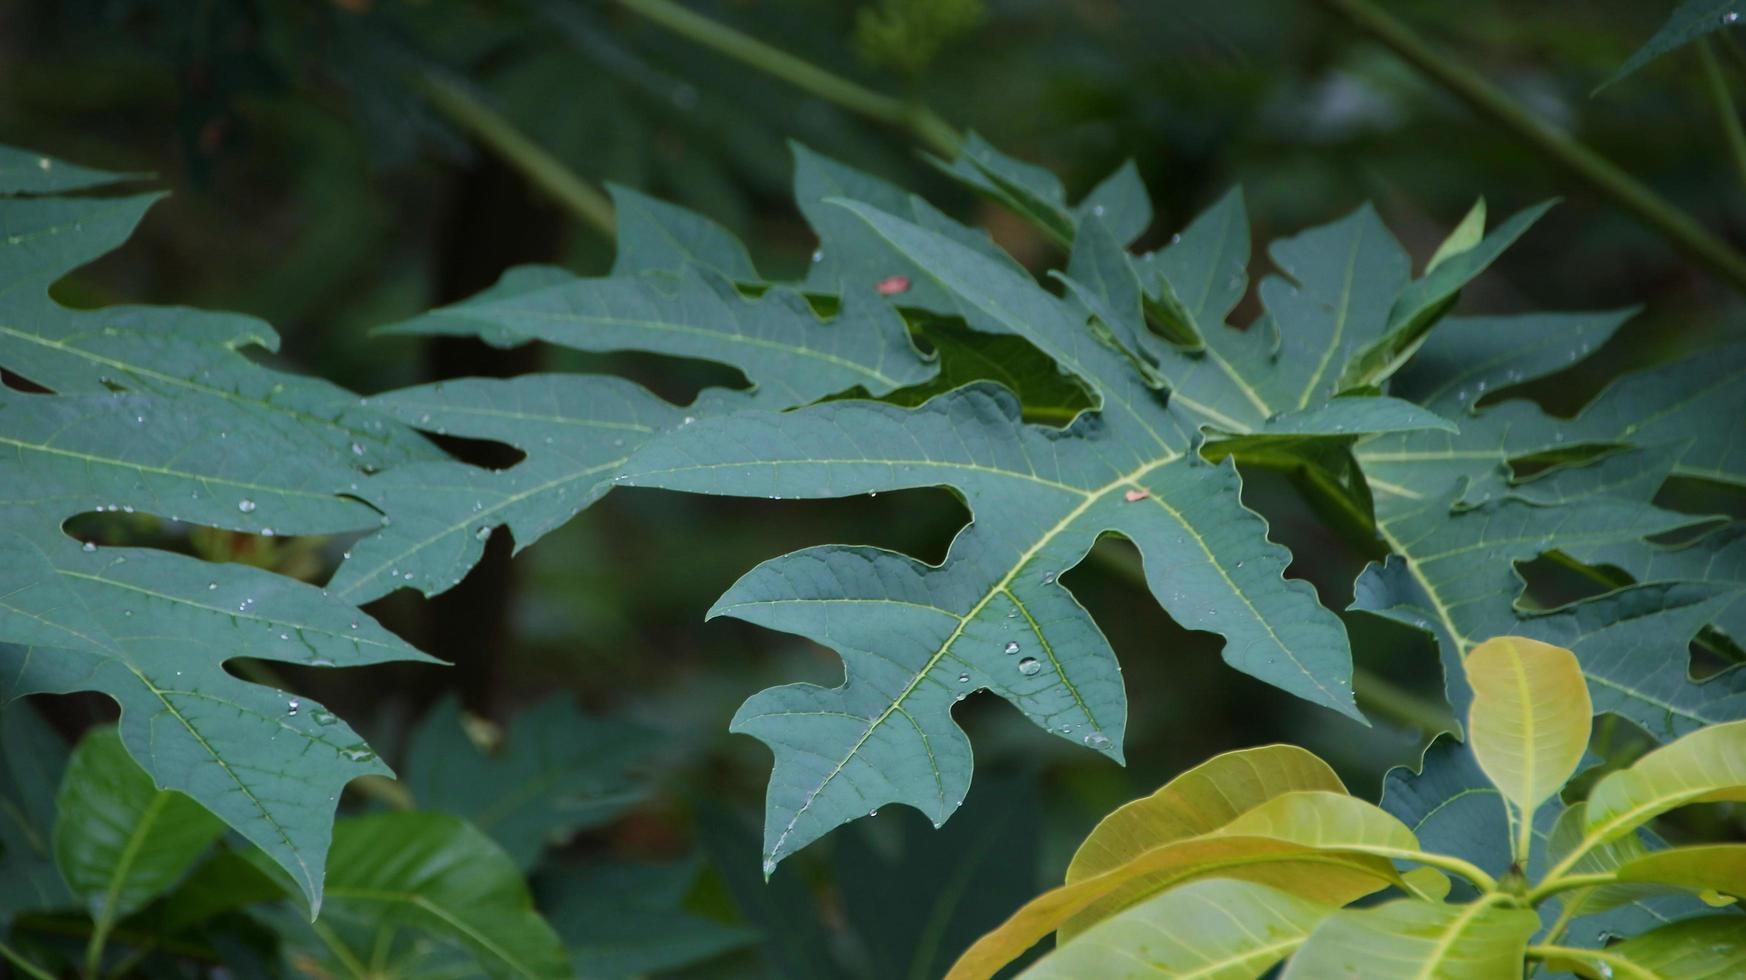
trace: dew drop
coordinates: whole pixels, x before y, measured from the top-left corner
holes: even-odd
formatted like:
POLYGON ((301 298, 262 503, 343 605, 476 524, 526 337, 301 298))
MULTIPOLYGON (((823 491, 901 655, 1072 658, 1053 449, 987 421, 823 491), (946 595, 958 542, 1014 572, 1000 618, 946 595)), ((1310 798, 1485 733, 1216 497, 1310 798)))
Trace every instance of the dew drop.
POLYGON ((312 715, 313 720, 319 725, 324 726, 330 726, 337 723, 339 719, 335 714, 327 711, 319 711, 312 715))
POLYGON ((292 700, 288 702, 288 715, 293 716, 297 715, 300 709, 300 702, 296 700, 292 700))
POLYGON ((1015 641, 1008 641, 1004 647, 1004 654, 1011 655, 1018 653, 1020 649, 1019 643, 1015 641))
POLYGON ((93 552, 97 550, 97 545, 93 542, 86 541, 82 546, 82 550, 85 552, 93 552))
POLYGON ((263 527, 260 533, 266 537, 275 537, 275 531, 269 527, 263 527))
POLYGON ((1033 676, 1041 671, 1042 666, 1036 658, 1027 657, 1020 660, 1017 665, 1017 668, 1022 675, 1029 676, 1033 676))
POLYGON ((486 525, 482 525, 474 531, 474 536, 477 540, 484 541, 490 536, 491 530, 490 526, 486 525))
POLYGON ((355 455, 360 456, 364 455, 365 449, 360 443, 354 442, 350 446, 351 452, 355 455))
POLYGON ((257 505, 252 499, 244 498, 238 502, 238 510, 244 513, 250 513, 256 510, 257 505))
POLYGON ((824 254, 822 250, 815 250, 811 256, 811 261, 814 263, 822 262, 824 258, 824 254))
POLYGON ((1045 573, 1042 580, 1045 585, 1054 583, 1057 574, 1053 571, 1045 573))
POLYGON ((1727 11, 1721 15, 1720 20, 1723 25, 1731 25, 1737 23, 1740 17, 1740 13, 1733 11, 1727 11))
POLYGON ((1099 731, 1086 734, 1083 738, 1083 742, 1089 747, 1096 749, 1102 749, 1106 747, 1110 744, 1110 739, 1099 731))
POLYGON ((218 586, 216 582, 209 582, 207 586, 208 591, 212 591, 216 590, 218 586))
POLYGON ((762 868, 763 872, 766 877, 772 875, 776 867, 776 863, 773 859, 767 858, 762 862, 762 868))

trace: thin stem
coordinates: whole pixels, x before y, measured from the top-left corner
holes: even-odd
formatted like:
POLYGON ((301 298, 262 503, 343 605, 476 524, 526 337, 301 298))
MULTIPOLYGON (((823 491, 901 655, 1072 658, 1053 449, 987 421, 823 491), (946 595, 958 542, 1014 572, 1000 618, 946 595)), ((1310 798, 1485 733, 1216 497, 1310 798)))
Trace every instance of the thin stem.
POLYGON ((1722 131, 1731 161, 1742 182, 1746 184, 1746 131, 1743 131, 1737 108, 1722 73, 1712 45, 1707 38, 1700 38, 1696 46, 1707 94, 1716 113, 1718 125, 1722 131))
POLYGON ((613 204, 603 193, 579 177, 560 161, 459 83, 433 72, 420 77, 417 82, 430 104, 590 227, 610 237, 616 232, 613 204))
POLYGON ((5 943, 0 941, 0 956, 15 967, 23 974, 35 980, 55 980, 52 974, 32 963, 5 943))
POLYGON ((1556 875, 1550 874, 1537 886, 1530 891, 1528 897, 1530 903, 1535 903, 1553 895, 1566 891, 1582 888, 1589 888, 1618 883, 1616 874, 1608 872, 1571 875, 1556 875))
POLYGON ((1585 181, 1738 290, 1746 292, 1746 257, 1622 169, 1530 112, 1517 101, 1476 72, 1439 54, 1409 27, 1366 0, 1317 0, 1321 5, 1342 16, 1392 50, 1399 57, 1464 100, 1471 108, 1508 130, 1585 181))
POLYGON ((695 12, 671 0, 617 0, 620 5, 681 36, 780 79, 814 95, 885 124, 905 128, 934 152, 950 157, 956 155, 961 138, 955 129, 925 105, 882 94, 695 12))
POLYGON ((1617 978, 1627 977, 1636 980, 1657 980, 1657 974, 1645 969, 1618 955, 1601 950, 1541 944, 1527 946, 1526 956, 1538 960, 1564 959, 1589 961, 1604 964, 1611 969, 1611 975, 1617 978))
MULTIPOLYGON (((1585 890, 1569 898, 1563 902, 1558 916, 1543 937, 1543 944, 1555 944, 1562 936, 1569 923, 1576 915, 1581 907, 1593 892, 1585 890)), ((1530 973, 1530 977, 1537 975, 1543 963, 1536 963, 1533 969, 1530 973)))
POLYGON ((1407 860, 1457 874, 1469 880, 1482 892, 1488 895, 1500 895, 1496 879, 1475 865, 1465 860, 1449 855, 1408 849, 1378 848, 1377 853, 1386 853, 1389 857, 1407 860))

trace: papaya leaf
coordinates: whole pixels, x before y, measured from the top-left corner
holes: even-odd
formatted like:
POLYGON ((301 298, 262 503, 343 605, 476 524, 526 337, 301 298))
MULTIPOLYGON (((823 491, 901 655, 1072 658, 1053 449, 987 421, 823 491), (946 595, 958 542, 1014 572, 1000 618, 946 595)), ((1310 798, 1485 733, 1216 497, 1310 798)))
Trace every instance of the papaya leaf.
MULTIPOLYGON (((673 272, 586 280, 545 270, 514 270, 488 292, 388 329, 391 333, 471 333, 501 345, 539 340, 587 351, 638 350, 710 360, 739 367, 756 387, 750 392, 710 389, 688 408, 674 405, 633 383, 613 377, 535 374, 508 379, 466 379, 404 389, 369 398, 370 406, 407 424, 443 433, 504 442, 523 450, 527 458, 501 471, 449 461, 416 463, 387 469, 364 480, 356 491, 394 519, 355 544, 328 587, 351 602, 364 602, 405 586, 433 595, 452 587, 476 564, 493 529, 508 526, 520 550, 561 525, 609 491, 620 466, 637 448, 658 434, 712 415, 756 408, 780 409, 857 387, 878 395, 926 380, 935 370, 915 349, 899 316, 867 290, 846 294, 837 317, 824 323, 798 294, 780 288, 748 300, 715 272, 690 263, 673 272)), ((622 235, 647 239, 648 206, 621 217, 622 235)))
MULTIPOLYGON (((0 364, 53 394, 0 393, 0 653, 1 699, 37 692, 101 691, 121 704, 120 740, 159 789, 184 792, 262 848, 289 872, 316 906, 338 792, 354 776, 387 771, 350 728, 318 704, 237 679, 223 667, 239 656, 331 667, 425 658, 355 609, 315 588, 256 569, 215 564, 152 549, 83 547, 60 529, 67 519, 88 511, 134 512, 252 534, 332 534, 377 527, 382 516, 347 493, 369 466, 438 455, 417 433, 357 404, 356 396, 330 385, 263 368, 241 352, 278 343, 270 329, 250 318, 167 308, 66 309, 48 296, 51 283, 124 242, 156 196, 0 198, 0 221, 10 232, 0 249, 0 364)), ((96 176, 71 170, 66 187, 94 185, 96 176)))
MULTIPOLYGON (((1063 431, 1020 424, 1018 406, 1000 390, 979 384, 948 393, 911 411, 845 401, 778 414, 710 418, 650 442, 620 471, 626 483, 717 494, 820 497, 945 484, 965 495, 975 516, 938 569, 871 549, 824 547, 768 562, 735 585, 713 610, 828 642, 846 654, 850 683, 833 691, 804 685, 766 691, 743 708, 734 725, 776 747, 766 857, 772 863, 847 819, 889 802, 908 802, 939 821, 951 813, 969 780, 968 747, 948 714, 954 698, 981 687, 996 691, 1053 733, 1117 755, 1125 708, 1109 647, 1057 580, 1105 530, 1120 532, 1139 544, 1154 594, 1180 623, 1223 634, 1232 665, 1315 702, 1352 713, 1344 632, 1297 583, 1281 581, 1282 557, 1235 499, 1235 471, 1200 462, 1195 418, 1164 405, 1132 358, 1084 328, 1083 315, 1004 264, 927 229, 855 202, 841 203, 959 302, 974 329, 1018 334, 1098 392, 1102 408, 1063 431)), ((1389 428, 1423 425, 1428 412, 1391 413, 1389 399, 1350 399, 1351 413, 1316 404, 1300 415, 1299 430, 1313 436, 1369 431, 1380 410, 1389 428)), ((1306 261, 1326 250, 1305 245, 1306 261)))
POLYGON ((1191 976, 1208 980, 1248 980, 1263 973, 1286 956, 1290 955, 1334 908, 1262 885, 1238 880, 1204 879, 1158 894, 1103 921, 1063 944, 1019 976, 1036 980, 1062 980, 1090 976, 1132 978, 1142 977, 1191 976))
POLYGON ((151 779, 129 755, 115 729, 104 726, 87 733, 72 755, 58 796, 54 843, 56 862, 72 891, 88 907, 98 935, 105 935, 115 923, 175 886, 223 832, 224 824, 182 793, 154 788, 151 779))
POLYGON ((1404 980, 1433 976, 1450 980, 1483 980, 1519 974, 1529 938, 1541 927, 1539 917, 1531 910, 1481 901, 1465 905, 1399 900, 1368 908, 1343 909, 1324 919, 1288 962, 1281 980, 1337 976, 1368 980, 1404 980))
POLYGON ((412 734, 403 778, 421 809, 446 812, 462 817, 495 840, 523 870, 531 868, 548 845, 562 843, 577 832, 608 822, 645 797, 646 789, 634 771, 650 754, 651 735, 637 726, 619 719, 587 717, 565 698, 554 698, 526 710, 512 720, 495 751, 489 751, 467 737, 457 699, 450 697, 434 706, 412 734))
POLYGON ((1684 0, 1669 16, 1667 20, 1647 42, 1637 50, 1595 89, 1597 93, 1629 76, 1647 64, 1710 33, 1725 29, 1738 21, 1737 0, 1684 0))

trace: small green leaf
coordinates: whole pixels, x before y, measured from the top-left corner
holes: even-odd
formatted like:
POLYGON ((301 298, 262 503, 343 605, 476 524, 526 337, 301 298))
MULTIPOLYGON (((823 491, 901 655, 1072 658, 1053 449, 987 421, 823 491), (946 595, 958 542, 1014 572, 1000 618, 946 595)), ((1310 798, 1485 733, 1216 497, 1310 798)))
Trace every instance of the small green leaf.
POLYGON ((1486 220, 1486 201, 1481 197, 1439 246, 1427 263, 1425 269, 1427 274, 1433 271, 1442 263, 1455 255, 1466 251, 1477 245, 1483 239, 1486 220))
POLYGON ((116 729, 107 726, 87 733, 73 754, 58 796, 54 843, 57 864, 74 894, 85 903, 100 934, 175 885, 223 832, 225 824, 183 793, 155 788, 151 779, 128 754, 116 729))
POLYGON ((1473 693, 1467 736, 1478 762, 1506 799, 1515 804, 1518 827, 1516 860, 1527 861, 1533 818, 1540 805, 1563 787, 1586 752, 1594 713, 1578 659, 1568 650, 1521 637, 1505 636, 1485 641, 1474 648, 1465 659, 1466 676, 1473 693))
POLYGON ((1191 977, 1207 980, 1252 980, 1296 949, 1333 907, 1261 885, 1237 880, 1206 879, 1158 894, 1105 920, 1061 945, 1019 976, 1033 980, 1071 980, 1088 977, 1108 978, 1191 977))
POLYGON ((1359 980, 1493 980, 1520 975, 1528 939, 1541 927, 1539 917, 1530 909, 1514 908, 1483 901, 1467 905, 1452 905, 1399 899, 1376 907, 1341 910, 1323 920, 1288 963, 1281 980, 1320 980, 1331 976, 1359 980))

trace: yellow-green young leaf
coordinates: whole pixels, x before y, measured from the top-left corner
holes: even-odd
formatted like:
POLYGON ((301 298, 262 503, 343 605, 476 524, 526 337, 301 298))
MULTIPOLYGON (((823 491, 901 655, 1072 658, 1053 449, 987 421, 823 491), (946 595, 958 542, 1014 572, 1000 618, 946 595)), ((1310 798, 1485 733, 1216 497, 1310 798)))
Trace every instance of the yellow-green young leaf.
POLYGON ((1702 728, 1644 756, 1632 766, 1604 777, 1592 790, 1588 801, 1586 835, 1591 840, 1608 841, 1667 811, 1689 803, 1746 800, 1746 720, 1702 728))
POLYGON ((1695 891, 1711 890, 1733 896, 1746 896, 1746 844, 1721 844, 1674 848, 1642 855, 1623 864, 1616 873, 1621 880, 1676 885, 1695 891))
POLYGON ((1684 920, 1658 928, 1607 948, 1589 961, 1584 975, 1594 977, 1643 977, 1655 980, 1731 980, 1746 975, 1746 916, 1718 915, 1684 920), (1640 972, 1627 972, 1632 968, 1640 972))
MULTIPOLYGON (((1308 790, 1288 792, 1264 801, 1211 832, 1210 836, 1271 839, 1317 849, 1328 849, 1395 859, 1417 850, 1417 839, 1403 823, 1378 807, 1340 792, 1308 790)), ((1180 878, 1175 866, 1151 873, 1138 875, 1088 905, 1059 927, 1059 940, 1064 942, 1180 878)))
POLYGON ((1238 750, 1216 756, 1172 779, 1153 794, 1123 805, 1105 817, 1078 848, 1064 877, 1070 883, 1108 871, 1159 845, 1215 831, 1246 811, 1282 793, 1305 790, 1346 791, 1334 770, 1316 755, 1297 746, 1278 744, 1238 750))
POLYGON ((1408 899, 1369 908, 1342 910, 1325 919, 1287 964, 1283 980, 1319 980, 1336 977, 1346 980, 1491 980, 1521 975, 1527 941, 1541 925, 1535 911, 1480 902, 1467 905, 1438 904, 1408 899))
POLYGON ((1291 953, 1334 908, 1262 885, 1229 879, 1206 879, 1160 894, 1100 923, 1045 957, 1020 976, 1034 980, 1073 980, 1089 977, 1111 980, 1131 978, 1192 976, 1198 980, 1251 980, 1291 953))
MULTIPOLYGON (((1575 905, 1583 915, 1597 914, 1654 895, 1672 893, 1674 889, 1648 884, 1607 884, 1578 890, 1559 896, 1566 909, 1575 905)), ((1640 833, 1633 833, 1587 848, 1569 869, 1572 874, 1611 873, 1649 852, 1640 833)), ((1586 802, 1579 802, 1570 806, 1559 816, 1548 839, 1547 862, 1555 865, 1583 844, 1584 828, 1586 824, 1586 802)))
POLYGON ((1469 719, 1469 740, 1479 764, 1503 795, 1520 809, 1519 825, 1530 827, 1535 809, 1564 785, 1580 761, 1588 743, 1592 721, 1592 707, 1580 665, 1571 651, 1538 641, 1508 635, 1489 640, 1475 647, 1465 659, 1466 677, 1474 693, 1469 719))
MULTIPOLYGON (((1217 876, 1266 884, 1313 901, 1340 906, 1401 880, 1389 860, 1353 850, 1321 848, 1265 837, 1221 835, 1195 838, 1164 845, 1104 874, 1052 889, 1026 904, 997 929, 982 937, 959 958, 947 980, 971 980, 990 976, 1062 924, 1142 877, 1152 885, 1148 893, 1159 893, 1192 880, 1217 876)), ((1131 895, 1130 904, 1146 897, 1144 893, 1131 895)))
POLYGON ((1425 270, 1428 274, 1451 257, 1471 249, 1482 241, 1486 219, 1486 202, 1481 196, 1457 226, 1441 244, 1428 262, 1425 270))
POLYGON ((1402 873, 1402 878, 1409 890, 1429 899, 1440 901, 1446 898, 1452 887, 1451 879, 1441 871, 1430 867, 1418 867, 1402 873))

